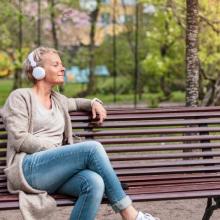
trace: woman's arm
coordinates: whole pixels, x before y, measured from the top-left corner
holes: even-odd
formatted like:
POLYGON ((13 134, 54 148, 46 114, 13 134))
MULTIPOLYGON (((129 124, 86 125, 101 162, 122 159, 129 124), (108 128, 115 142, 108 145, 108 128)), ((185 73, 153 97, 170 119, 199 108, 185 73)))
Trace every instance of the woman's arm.
POLYGON ((91 101, 93 100, 82 98, 68 98, 68 110, 71 111, 83 110, 84 111, 91 111, 91 101))
POLYGON ((68 99, 69 105, 69 110, 81 110, 92 111, 93 119, 95 119, 98 114, 99 116, 99 123, 102 123, 106 118, 107 114, 106 110, 103 105, 103 104, 99 99, 95 98, 91 100, 82 98, 70 98, 68 99))

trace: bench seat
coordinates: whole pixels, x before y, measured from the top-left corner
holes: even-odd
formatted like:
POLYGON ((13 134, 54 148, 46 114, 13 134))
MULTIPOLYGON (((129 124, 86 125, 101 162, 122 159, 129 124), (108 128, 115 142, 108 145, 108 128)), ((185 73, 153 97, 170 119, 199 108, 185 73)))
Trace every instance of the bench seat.
MULTIPOLYGON (((209 219, 214 209, 218 208, 218 204, 220 193, 220 107, 177 107, 175 108, 138 109, 108 108, 108 117, 102 125, 97 125, 96 121, 91 120, 91 116, 84 112, 70 112, 74 134, 73 135, 79 140, 97 140, 103 144, 114 168, 127 193, 135 201, 171 200, 176 199, 209 198, 203 220, 209 219), (217 203, 212 205, 212 201, 217 203)), ((6 187, 6 178, 3 171, 6 165, 6 153, 7 133, 0 117, 0 210, 13 209, 18 208, 18 196, 9 194, 6 187)), ((53 195, 59 206, 70 205, 74 203, 74 198, 60 195, 53 195)), ((103 202, 108 202, 104 197, 103 202)))

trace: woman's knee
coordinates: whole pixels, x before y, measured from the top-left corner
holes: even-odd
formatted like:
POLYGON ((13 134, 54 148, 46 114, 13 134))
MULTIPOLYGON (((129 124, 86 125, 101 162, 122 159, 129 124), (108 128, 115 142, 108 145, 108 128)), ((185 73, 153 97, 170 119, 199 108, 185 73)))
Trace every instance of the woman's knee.
POLYGON ((103 146, 100 142, 96 141, 95 141, 91 140, 93 141, 89 141, 90 146, 93 151, 106 154, 105 150, 103 146))
POLYGON ((103 179, 100 175, 95 172, 91 171, 88 171, 83 175, 86 182, 86 184, 83 184, 84 190, 86 190, 86 192, 91 194, 95 196, 101 197, 103 196, 105 187, 103 179))
POLYGON ((90 145, 91 145, 98 148, 103 148, 103 145, 99 142, 95 140, 91 140, 89 141, 88 141, 90 145))

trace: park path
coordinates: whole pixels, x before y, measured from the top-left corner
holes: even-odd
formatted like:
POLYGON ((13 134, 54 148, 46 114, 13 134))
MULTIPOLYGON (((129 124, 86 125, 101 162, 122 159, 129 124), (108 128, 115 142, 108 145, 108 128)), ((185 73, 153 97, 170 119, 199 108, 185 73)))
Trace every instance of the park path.
MULTIPOLYGON (((156 216, 160 217, 161 220, 201 220, 203 215, 204 210, 206 203, 206 199, 193 199, 189 200, 165 201, 150 202, 138 203, 134 203, 135 207, 141 210, 147 211, 151 213, 156 216)), ((102 205, 97 216, 97 220, 121 220, 120 216, 114 213, 109 205, 102 205)), ((22 220, 20 213, 17 209, 13 211, 0 211, 0 220, 22 220)), ((69 215, 72 207, 59 207, 56 214, 57 218, 54 220, 68 220, 69 215)), ((220 220, 220 209, 216 210, 213 216, 210 220, 220 220)))

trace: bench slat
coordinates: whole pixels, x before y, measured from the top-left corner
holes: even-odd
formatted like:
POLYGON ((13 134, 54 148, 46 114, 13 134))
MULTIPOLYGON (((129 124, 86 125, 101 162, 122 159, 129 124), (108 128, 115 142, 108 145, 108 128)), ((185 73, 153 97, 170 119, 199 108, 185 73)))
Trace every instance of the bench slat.
POLYGON ((160 168, 142 169, 135 169, 131 168, 130 170, 116 170, 117 175, 121 176, 122 175, 127 175, 125 176, 131 175, 135 175, 135 176, 139 174, 139 175, 144 174, 163 174, 168 173, 166 174, 175 173, 185 173, 202 172, 215 172, 220 171, 220 166, 218 165, 214 166, 209 166, 203 167, 205 166, 199 167, 172 167, 160 168))
POLYGON ((213 149, 217 149, 220 147, 220 143, 217 143, 213 142, 211 143, 197 143, 179 144, 169 144, 151 145, 145 145, 139 146, 141 145, 133 146, 127 146, 129 145, 123 146, 106 146, 105 148, 106 152, 111 153, 130 152, 136 152, 151 151, 155 151, 180 150, 200 149, 209 149, 209 148, 213 149))
POLYGON ((8 201, 2 201, 4 202, 0 202, 0 210, 4 211, 5 210, 9 210, 18 209, 19 208, 19 204, 17 200, 17 202, 12 201, 6 202, 8 201))
MULTIPOLYGON (((178 199, 186 199, 199 198, 203 198, 212 197, 220 195, 220 190, 211 190, 213 191, 207 190, 203 190, 202 192, 198 191, 194 192, 190 192, 172 193, 164 193, 144 194, 132 194, 132 195, 128 193, 131 197, 134 202, 149 201, 163 200, 178 199)), ((17 209, 18 207, 18 202, 7 202, 1 203, 0 201, 0 210, 8 210, 17 209)), ((58 200, 58 205, 61 206, 72 205, 73 203, 73 201, 69 199, 64 199, 66 200, 58 200)))
POLYGON ((122 182, 129 181, 129 182, 142 181, 151 181, 168 180, 166 179, 173 180, 195 179, 202 178, 208 178, 219 177, 220 175, 220 173, 214 172, 204 173, 204 172, 202 173, 193 173, 183 174, 170 174, 168 179, 167 177, 167 174, 159 174, 161 175, 153 174, 143 175, 139 176, 135 175, 131 176, 121 176, 119 177, 122 182))
POLYGON ((214 182, 218 182, 219 184, 220 179, 218 178, 214 178, 215 177, 211 178, 189 179, 172 180, 168 180, 154 181, 150 181, 142 182, 144 181, 137 182, 139 181, 133 182, 126 182, 129 188, 130 187, 134 186, 132 187, 153 186, 160 185, 162 188, 164 184, 165 185, 170 184, 168 185, 174 184, 172 185, 183 183, 201 183, 214 182))
POLYGON ((132 164, 124 163, 126 164, 115 162, 117 163, 112 163, 112 167, 113 166, 115 170, 118 169, 129 169, 136 168, 140 169, 145 168, 165 167, 184 166, 205 165, 215 165, 220 164, 220 159, 205 159, 203 160, 185 160, 179 161, 181 160, 173 161, 153 162, 141 164, 132 164))
POLYGON ((157 129, 139 130, 122 130, 104 131, 98 131, 100 130, 93 131, 95 130, 88 132, 89 131, 80 132, 76 132, 76 135, 80 136, 84 136, 88 137, 93 136, 91 137, 97 136, 95 137, 104 136, 111 136, 134 135, 138 135, 157 134, 167 134, 184 133, 203 132, 218 132, 220 131, 220 127, 190 127, 186 128, 179 128, 161 129, 157 129))
POLYGON ((211 190, 196 191, 184 192, 164 193, 160 193, 142 194, 138 194, 140 195, 134 194, 132 195, 128 193, 131 197, 133 201, 140 201, 138 202, 145 201, 153 201, 164 200, 187 199, 206 198, 215 197, 220 195, 220 190, 219 190, 209 189, 211 190))
POLYGON ((6 152, 4 151, 0 151, 0 157, 6 157, 6 152))
MULTIPOLYGON (((152 145, 138 146, 140 145, 134 146, 110 146, 106 146, 106 152, 111 153, 130 152, 134 152, 153 151, 161 151, 173 150, 200 149, 208 149, 213 148, 211 149, 216 149, 220 148, 220 143, 216 143, 214 142, 212 143, 198 143, 180 144, 162 144, 158 146, 159 145, 152 145)), ((5 157, 6 156, 6 152, 4 151, 0 151, 0 155, 3 157, 5 157)), ((0 170, 4 168, 1 168, 0 166, 0 170)))
POLYGON ((141 138, 143 137, 135 138, 123 138, 105 139, 96 139, 103 144, 127 144, 136 143, 134 144, 141 143, 164 142, 170 142, 189 141, 203 141, 216 140, 220 140, 220 135, 193 135, 191 136, 174 136, 166 137, 168 136, 162 137, 153 137, 141 138))
POLYGON ((4 133, 0 133, 0 139, 2 140, 5 139, 3 140, 7 139, 7 135, 4 131, 4 133))
MULTIPOLYGON (((156 154, 138 155, 129 155, 129 158, 128 155, 122 155, 112 156, 110 155, 109 157, 111 161, 131 161, 140 160, 159 159, 169 159, 182 158, 201 157, 219 157, 220 155, 220 151, 218 152, 193 152, 187 153, 163 154, 156 154)), ((6 159, 2 159, 1 158, 0 163, 1 166, 6 164, 6 159)))
MULTIPOLYGON (((135 121, 139 120, 156 119, 170 119, 187 118, 185 119, 194 118, 207 118, 207 112, 200 112, 198 115, 198 112, 192 112, 188 113, 171 113, 149 114, 131 115, 126 114, 118 115, 108 115, 106 121, 130 121, 135 120, 135 121)), ((71 119, 73 122, 85 121, 83 122, 92 120, 90 116, 85 116, 77 117, 77 118, 72 116, 71 119)), ((220 117, 220 112, 218 111, 214 112, 208 112, 208 117, 211 118, 216 117, 220 117)))
POLYGON ((220 181, 218 182, 200 183, 193 183, 181 184, 177 184, 163 185, 163 187, 159 186, 155 186, 139 187, 132 187, 127 191, 130 193, 138 194, 155 193, 168 193, 185 192, 194 191, 212 190, 220 190, 220 181))
MULTIPOLYGON (((209 106, 207 109, 207 106, 198 106, 195 108, 196 107, 174 106, 171 108, 167 107, 149 108, 125 108, 121 107, 116 109, 115 107, 111 108, 111 107, 112 106, 108 107, 108 112, 110 112, 112 114, 122 114, 126 113, 133 114, 138 114, 145 113, 143 114, 152 113, 156 114, 165 113, 184 112, 207 112, 207 113, 211 111, 220 111, 220 107, 218 106, 209 106)), ((73 111, 73 115, 75 114, 73 111)))
POLYGON ((83 122, 72 122, 72 128, 75 129, 94 128, 92 127, 105 128, 124 128, 143 127, 168 126, 191 125, 208 124, 213 125, 220 124, 220 120, 218 119, 187 119, 183 120, 177 119, 179 120, 174 119, 172 120, 153 120, 129 122, 125 121, 121 121, 115 122, 113 121, 109 122, 105 121, 102 125, 97 126, 95 123, 83 122))
POLYGON ((195 158, 202 157, 214 157, 220 156, 220 151, 218 152, 190 152, 178 153, 162 154, 158 154, 136 155, 129 155, 129 158, 128 155, 124 155, 110 156, 109 157, 111 161, 129 161, 142 160, 159 159, 169 159, 184 158, 188 158, 197 157, 195 158))
POLYGON ((6 148, 7 147, 7 143, 5 142, 0 142, 0 148, 6 148))

